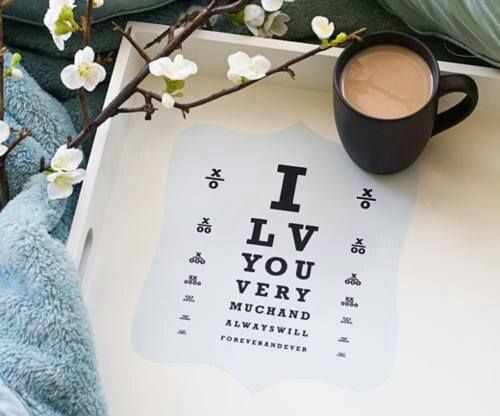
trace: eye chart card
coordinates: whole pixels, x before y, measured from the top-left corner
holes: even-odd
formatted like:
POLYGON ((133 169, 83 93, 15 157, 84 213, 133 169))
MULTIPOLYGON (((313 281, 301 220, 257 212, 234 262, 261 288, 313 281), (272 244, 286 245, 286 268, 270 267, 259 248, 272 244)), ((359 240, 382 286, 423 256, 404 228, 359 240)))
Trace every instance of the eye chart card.
POLYGON ((399 258, 416 199, 417 179, 416 167, 393 176, 375 176, 362 171, 351 162, 340 145, 330 142, 300 124, 283 131, 264 135, 243 134, 208 125, 198 125, 186 130, 176 142, 169 172, 165 218, 155 257, 138 303, 132 333, 132 343, 138 354, 153 362, 209 365, 227 372, 253 391, 290 379, 316 380, 355 390, 373 389, 383 383, 389 375, 395 358, 397 313, 396 304, 399 258))

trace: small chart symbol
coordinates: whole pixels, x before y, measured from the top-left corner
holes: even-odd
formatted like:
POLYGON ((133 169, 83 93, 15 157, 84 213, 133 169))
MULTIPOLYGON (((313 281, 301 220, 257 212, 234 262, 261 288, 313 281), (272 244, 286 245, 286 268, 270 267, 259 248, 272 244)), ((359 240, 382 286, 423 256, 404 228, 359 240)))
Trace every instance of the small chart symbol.
POLYGON ((226 180, 222 177, 222 169, 218 169, 212 168, 212 173, 210 176, 204 177, 209 181, 208 184, 211 189, 215 189, 219 187, 219 182, 222 182, 226 180))
POLYGON ((201 282, 196 275, 189 275, 188 279, 184 280, 184 284, 188 285, 201 286, 202 283, 201 282))
POLYGON ((351 251, 353 254, 357 254, 364 255, 366 252, 366 245, 363 243, 364 239, 362 238, 356 238, 356 243, 352 244, 351 247, 351 251))
POLYGON ((341 304, 342 306, 358 308, 358 303, 355 303, 354 298, 352 297, 346 297, 344 301, 341 302, 341 304))
POLYGON ((352 272, 352 276, 349 278, 345 280, 345 284, 350 285, 360 286, 363 283, 357 278, 357 274, 353 273, 352 272))
POLYGON ((189 261, 191 263, 200 264, 202 265, 206 263, 207 262, 203 259, 202 254, 201 252, 196 252, 196 255, 190 258, 189 261))
POLYGON ((210 218, 204 217, 203 216, 201 223, 197 224, 197 231, 198 233, 202 233, 204 232, 208 234, 211 233, 212 229, 212 225, 210 223, 210 218))
POLYGON ((185 295, 184 299, 183 297, 183 302, 192 303, 196 302, 195 301, 195 299, 193 295, 185 295))
POLYGON ((363 192, 362 196, 358 196, 357 199, 362 201, 360 205, 363 209, 367 209, 370 208, 372 202, 376 201, 376 198, 373 197, 373 189, 363 188, 363 192))

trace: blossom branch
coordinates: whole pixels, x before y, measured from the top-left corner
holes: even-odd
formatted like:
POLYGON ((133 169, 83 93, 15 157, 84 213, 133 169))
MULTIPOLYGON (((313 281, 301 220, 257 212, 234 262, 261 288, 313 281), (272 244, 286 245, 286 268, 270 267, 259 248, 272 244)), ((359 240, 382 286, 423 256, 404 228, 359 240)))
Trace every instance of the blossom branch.
MULTIPOLYGON (((342 39, 337 41, 335 40, 329 43, 328 46, 319 46, 270 70, 261 78, 244 82, 244 83, 227 88, 201 99, 187 103, 175 103, 174 107, 182 111, 184 115, 190 112, 191 109, 204 105, 226 96, 240 91, 247 88, 256 83, 280 73, 287 73, 293 80, 295 77, 295 73, 291 67, 320 53, 327 50, 349 41, 362 41, 361 35, 368 29, 362 28, 353 32, 342 39)), ((141 93, 147 101, 144 106, 132 108, 118 108, 115 115, 119 113, 127 113, 146 112, 146 119, 150 120, 152 115, 156 110, 151 103, 151 99, 162 103, 162 96, 156 93, 139 88, 135 91, 141 93)))
MULTIPOLYGON (((291 67, 294 65, 322 52, 332 48, 340 44, 334 41, 327 47, 319 46, 297 57, 292 59, 277 67, 270 70, 262 78, 245 82, 241 84, 225 89, 199 100, 187 103, 175 103, 175 107, 182 111, 184 114, 188 113, 193 108, 198 107, 223 97, 240 91, 247 88, 256 83, 279 73, 287 73, 294 79, 295 74, 291 67)), ((361 34, 365 32, 367 28, 362 28, 348 35, 345 41, 362 41, 361 34)), ((155 100, 161 101, 161 97, 157 94, 151 93, 155 100)))
MULTIPOLYGON (((268 59, 260 55, 249 57, 245 52, 236 52, 228 57, 229 69, 227 76, 235 85, 193 102, 177 103, 176 99, 182 97, 187 78, 199 72, 196 63, 187 59, 181 54, 177 54, 174 59, 169 58, 196 30, 209 24, 220 15, 224 15, 235 24, 246 25, 252 35, 266 37, 283 36, 288 29, 286 24, 290 19, 287 14, 277 10, 284 3, 279 0, 261 0, 262 7, 247 0, 210 0, 207 6, 190 9, 177 22, 151 42, 146 48, 167 38, 166 43, 153 59, 137 42, 132 35, 132 28, 125 29, 113 21, 113 30, 127 40, 145 62, 144 66, 119 92, 93 120, 89 113, 86 91, 91 92, 106 78, 106 70, 101 64, 110 59, 97 56, 89 45, 91 37, 93 8, 102 6, 105 0, 87 0, 87 14, 81 19, 81 26, 75 22, 72 10, 75 6, 75 0, 65 0, 66 3, 51 2, 44 21, 51 33, 57 47, 61 50, 73 32, 83 32, 83 49, 76 53, 74 65, 69 65, 61 71, 61 80, 68 89, 77 90, 83 114, 84 127, 74 138, 68 137, 65 145, 60 147, 47 166, 41 161, 40 168, 46 173, 48 194, 51 199, 67 198, 72 194, 74 185, 82 181, 86 171, 79 167, 83 159, 83 153, 78 148, 95 130, 112 117, 124 113, 145 113, 145 119, 150 121, 157 110, 152 102, 159 101, 165 108, 176 108, 182 111, 184 117, 194 108, 242 90, 260 81, 279 73, 285 73, 294 78, 293 66, 321 52, 348 41, 361 41, 361 33, 366 29, 361 29, 350 34, 340 33, 333 39, 334 24, 325 17, 316 16, 311 23, 313 31, 321 41, 321 45, 274 68, 268 59), (150 74, 162 78, 164 85, 163 96, 143 89, 139 86, 150 74), (126 102, 136 93, 143 95, 144 105, 126 107, 126 102)), ((6 156, 12 151, 2 144, 8 139, 9 131, 0 125, 0 153, 6 156)), ((14 77, 15 62, 4 75, 14 77)), ((0 0, 1 5, 10 0, 0 0)), ((22 140, 16 140, 13 145, 17 145, 22 140)))
MULTIPOLYGON (((149 74, 149 65, 146 64, 139 72, 102 111, 99 115, 80 131, 68 145, 68 148, 77 148, 99 127, 111 117, 115 116, 118 110, 135 93, 140 84, 149 74)), ((174 36, 171 41, 164 46, 154 59, 157 59, 168 56, 176 50, 188 38, 211 17, 218 13, 216 7, 220 2, 220 0, 212 0, 210 4, 204 9, 179 33, 174 36)), ((241 9, 250 0, 238 0, 228 5, 235 9, 234 11, 241 9)))
POLYGON ((112 23, 114 31, 121 34, 132 46, 146 62, 150 62, 152 60, 149 56, 145 51, 135 40, 131 35, 131 30, 132 30, 129 26, 129 28, 125 30, 115 21, 112 22, 112 23))

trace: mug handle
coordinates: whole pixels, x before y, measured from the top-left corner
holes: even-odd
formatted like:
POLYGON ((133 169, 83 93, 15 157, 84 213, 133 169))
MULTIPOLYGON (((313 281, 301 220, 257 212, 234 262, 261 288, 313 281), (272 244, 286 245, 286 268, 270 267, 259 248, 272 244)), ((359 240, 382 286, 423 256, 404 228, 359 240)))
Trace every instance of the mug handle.
POLYGON ((433 129, 432 136, 450 128, 464 120, 473 112, 477 105, 479 97, 478 88, 474 80, 469 76, 461 74, 448 74, 440 77, 439 85, 437 94, 439 98, 447 94, 455 92, 461 92, 467 95, 457 104, 451 108, 437 115, 433 129))

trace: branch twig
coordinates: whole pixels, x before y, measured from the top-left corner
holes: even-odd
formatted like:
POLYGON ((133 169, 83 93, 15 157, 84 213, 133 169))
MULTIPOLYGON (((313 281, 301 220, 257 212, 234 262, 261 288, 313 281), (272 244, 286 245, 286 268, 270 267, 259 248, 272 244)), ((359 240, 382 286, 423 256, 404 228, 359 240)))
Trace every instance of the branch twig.
POLYGON ((135 41, 131 35, 131 28, 125 29, 127 30, 122 29, 120 25, 115 21, 112 22, 113 26, 113 30, 118 33, 120 33, 123 37, 127 39, 128 41, 145 61, 150 63, 151 59, 149 56, 139 44, 135 41))
MULTIPOLYGON (((161 43, 167 37, 167 41, 171 41, 174 35, 176 30, 184 28, 188 24, 200 13, 198 11, 191 13, 186 13, 159 35, 151 41, 145 45, 144 49, 148 49, 155 45, 161 43)), ((213 27, 210 23, 210 19, 205 21, 204 25, 210 29, 213 27)))
POLYGON ((125 113, 134 113, 145 112, 147 117, 151 114, 158 110, 158 109, 154 107, 150 107, 146 105, 142 105, 144 106, 136 107, 130 107, 120 108, 116 110, 116 114, 125 113))
POLYGON ((0 157, 0 210, 5 207, 8 202, 10 198, 10 193, 9 189, 8 178, 6 168, 6 163, 7 157, 23 140, 32 135, 31 129, 25 129, 21 128, 18 133, 16 140, 9 145, 6 152, 0 157))
POLYGON ((114 116, 121 113, 132 113, 145 112, 145 120, 151 120, 153 115, 158 109, 154 107, 153 102, 154 97, 153 97, 151 92, 144 90, 140 88, 136 88, 136 92, 140 94, 144 97, 145 103, 143 106, 133 107, 121 107, 117 109, 113 115, 114 116))

